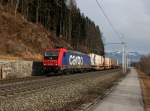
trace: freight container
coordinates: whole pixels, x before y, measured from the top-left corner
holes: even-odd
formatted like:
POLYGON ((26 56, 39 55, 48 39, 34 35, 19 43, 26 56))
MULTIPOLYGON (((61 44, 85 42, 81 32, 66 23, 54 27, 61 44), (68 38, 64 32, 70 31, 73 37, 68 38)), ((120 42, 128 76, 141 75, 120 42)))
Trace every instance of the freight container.
POLYGON ((112 65, 112 59, 110 58, 105 57, 105 64, 104 62, 105 66, 106 69, 111 69, 112 65))
POLYGON ((118 65, 118 60, 116 60, 112 59, 112 68, 116 68, 120 65, 118 65))
POLYGON ((91 59, 91 65, 93 69, 98 70, 104 69, 104 57, 93 53, 89 54, 89 55, 91 59))

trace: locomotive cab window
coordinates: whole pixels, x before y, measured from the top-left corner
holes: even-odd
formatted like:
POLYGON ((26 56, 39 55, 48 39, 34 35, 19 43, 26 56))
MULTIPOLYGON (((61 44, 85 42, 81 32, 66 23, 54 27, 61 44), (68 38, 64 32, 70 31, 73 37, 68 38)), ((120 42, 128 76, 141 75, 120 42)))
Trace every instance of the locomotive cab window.
POLYGON ((59 55, 59 51, 58 50, 56 51, 47 51, 44 53, 44 57, 48 59, 55 60, 57 60, 59 55))

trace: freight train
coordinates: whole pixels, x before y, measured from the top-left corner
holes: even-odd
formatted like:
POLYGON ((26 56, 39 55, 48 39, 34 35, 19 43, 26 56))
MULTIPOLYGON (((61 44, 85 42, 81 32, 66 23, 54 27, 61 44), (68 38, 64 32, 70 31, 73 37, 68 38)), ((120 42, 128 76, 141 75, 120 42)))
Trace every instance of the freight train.
POLYGON ((104 56, 98 55, 93 53, 87 54, 81 52, 65 49, 67 48, 57 48, 55 49, 46 49, 44 52, 43 63, 43 67, 45 72, 53 72, 57 73, 61 72, 65 73, 70 72, 79 72, 95 70, 102 70, 116 68, 118 67, 118 65, 117 61, 110 58, 102 57, 104 56))

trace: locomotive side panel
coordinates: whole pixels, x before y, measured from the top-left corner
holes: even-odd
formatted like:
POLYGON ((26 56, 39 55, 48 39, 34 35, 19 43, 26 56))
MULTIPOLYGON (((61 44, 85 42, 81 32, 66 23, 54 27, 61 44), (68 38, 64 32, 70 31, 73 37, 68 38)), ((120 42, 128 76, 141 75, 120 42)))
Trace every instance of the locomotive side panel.
POLYGON ((62 65, 66 68, 64 69, 71 68, 90 68, 91 62, 90 61, 90 57, 89 56, 85 54, 81 54, 77 52, 69 51, 65 53, 64 53, 62 61, 62 65))

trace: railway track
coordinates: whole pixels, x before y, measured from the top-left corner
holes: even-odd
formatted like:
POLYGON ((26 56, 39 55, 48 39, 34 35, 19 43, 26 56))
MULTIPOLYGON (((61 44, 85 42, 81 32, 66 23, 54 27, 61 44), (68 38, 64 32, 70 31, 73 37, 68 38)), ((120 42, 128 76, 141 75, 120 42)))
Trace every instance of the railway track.
POLYGON ((31 77, 21 78, 17 78, 4 80, 0 80, 0 85, 13 83, 25 81, 38 80, 36 79, 47 78, 43 76, 33 76, 35 77, 31 77))
MULTIPOLYGON (((3 101, 5 99, 16 97, 19 95, 31 94, 35 92, 36 92, 50 88, 52 89, 55 88, 60 87, 62 85, 66 84, 70 84, 70 80, 71 81, 75 81, 74 78, 74 76, 78 77, 77 76, 79 75, 63 75, 64 76, 48 77, 35 77, 20 79, 12 80, 0 81, 0 101, 3 101), (73 76, 72 79, 72 80, 70 78, 70 76, 73 76), (69 78, 69 82, 68 80, 69 78)), ((118 71, 119 70, 109 70, 107 71, 102 71, 99 73, 103 76, 110 73, 118 71)), ((85 75, 86 74, 80 74, 80 77, 77 79, 84 79, 85 75)), ((105 80, 104 78, 103 82, 105 80)), ((98 74, 97 76, 99 76, 98 74)), ((92 75, 91 76, 92 78, 92 75)))
POLYGON ((25 110, 32 111, 37 111, 35 110, 41 111, 45 110, 46 111, 60 111, 63 109, 62 108, 70 111, 72 110, 69 109, 73 107, 69 105, 71 104, 75 108, 79 107, 78 102, 80 105, 80 101, 84 101, 87 102, 97 95, 102 94, 103 90, 106 89, 114 83, 114 81, 121 77, 121 74, 119 70, 108 70, 106 71, 101 71, 91 72, 79 74, 65 75, 59 76, 45 77, 41 77, 30 79, 22 79, 22 81, 17 80, 16 83, 14 79, 14 81, 7 82, 6 84, 0 84, 0 110, 5 111, 27 111, 25 110))
POLYGON ((42 90, 50 87, 53 88, 57 88, 55 87, 59 85, 57 84, 60 84, 65 81, 65 79, 61 80, 62 79, 57 78, 54 80, 52 82, 50 78, 48 78, 42 79, 44 78, 36 80, 28 81, 14 83, 11 85, 12 84, 0 86, 0 98, 3 98, 4 99, 8 97, 14 97, 18 95, 18 94, 21 95, 32 93, 37 92, 40 90, 42 90))
MULTIPOLYGON (((6 86, 10 84, 11 85, 16 84, 20 84, 26 82, 26 83, 29 82, 33 81, 44 80, 49 79, 49 77, 43 76, 32 76, 34 77, 21 78, 17 78, 4 80, 0 80, 0 88, 2 86, 6 86)), ((112 69, 113 70, 98 71, 102 74, 106 74, 107 73, 119 71, 121 69, 112 69)), ((73 74, 67 75, 62 75, 64 74, 58 76, 69 76, 73 74)), ((53 77, 55 76, 50 76, 53 77)), ((81 72, 80 74, 82 74, 81 72)))

